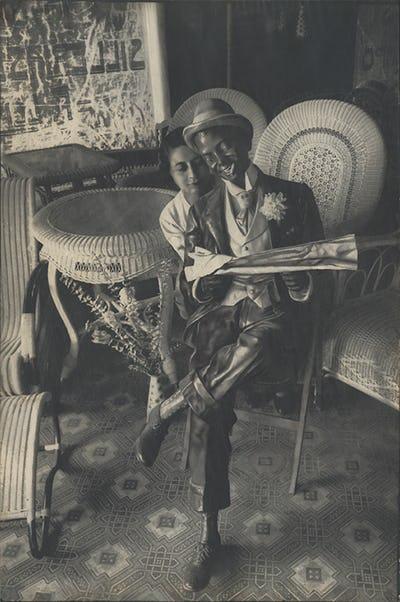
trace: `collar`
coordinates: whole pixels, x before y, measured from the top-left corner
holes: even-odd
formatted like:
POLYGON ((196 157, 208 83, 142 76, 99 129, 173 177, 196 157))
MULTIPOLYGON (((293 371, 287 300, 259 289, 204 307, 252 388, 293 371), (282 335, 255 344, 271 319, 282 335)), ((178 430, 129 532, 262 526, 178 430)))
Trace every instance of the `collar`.
POLYGON ((236 196, 245 190, 246 191, 253 189, 255 187, 258 177, 258 171, 256 166, 251 162, 245 174, 245 189, 244 189, 237 185, 227 180, 223 180, 229 192, 232 196, 236 196))
POLYGON ((186 198, 182 190, 179 190, 179 191, 174 198, 175 202, 177 202, 189 208, 192 204, 186 198))

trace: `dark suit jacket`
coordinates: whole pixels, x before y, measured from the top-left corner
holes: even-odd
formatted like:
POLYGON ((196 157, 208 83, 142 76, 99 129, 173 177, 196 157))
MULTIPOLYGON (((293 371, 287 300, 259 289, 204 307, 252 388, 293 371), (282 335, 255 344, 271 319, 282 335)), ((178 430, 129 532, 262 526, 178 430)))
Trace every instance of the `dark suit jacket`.
MULTIPOLYGON (((287 211, 284 218, 279 224, 275 221, 270 220, 270 227, 271 239, 273 248, 284 247, 310 241, 324 239, 324 233, 318 210, 311 189, 306 185, 279 179, 265 174, 258 169, 257 183, 262 186, 264 194, 282 192, 286 198, 287 211)), ((225 185, 221 182, 210 192, 198 200, 190 209, 185 238, 185 255, 184 266, 193 264, 193 260, 187 254, 194 251, 195 246, 200 246, 214 253, 232 254, 229 244, 229 240, 225 220, 225 185)), ((182 269, 179 278, 179 286, 184 300, 186 312, 189 317, 187 324, 187 332, 201 318, 218 306, 218 302, 199 303, 192 295, 192 283, 187 282, 182 269)), ((281 277, 277 274, 275 278, 283 309, 296 312, 294 305, 309 305, 292 302, 281 277)), ((319 277, 313 276, 314 286, 319 277)))

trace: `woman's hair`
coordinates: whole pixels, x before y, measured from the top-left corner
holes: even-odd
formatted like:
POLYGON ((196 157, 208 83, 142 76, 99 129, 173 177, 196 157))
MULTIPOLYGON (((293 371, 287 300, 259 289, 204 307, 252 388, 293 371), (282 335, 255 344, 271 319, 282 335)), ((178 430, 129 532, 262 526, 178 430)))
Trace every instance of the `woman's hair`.
POLYGON ((169 155, 172 150, 181 146, 187 146, 183 136, 183 127, 179 127, 169 132, 162 138, 159 151, 160 164, 160 168, 164 171, 169 171, 169 155))

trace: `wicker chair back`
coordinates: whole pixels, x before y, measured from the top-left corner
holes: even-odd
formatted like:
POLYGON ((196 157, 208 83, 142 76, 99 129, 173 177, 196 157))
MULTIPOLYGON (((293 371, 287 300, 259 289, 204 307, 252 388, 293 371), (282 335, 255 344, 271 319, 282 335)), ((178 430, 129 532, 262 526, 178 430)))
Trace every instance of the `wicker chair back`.
POLYGON ((35 207, 33 178, 10 177, 1 179, 1 273, 2 277, 1 296, 1 327, 0 356, 2 381, 0 392, 7 394, 17 393, 9 381, 8 361, 16 352, 20 344, 20 322, 25 290, 31 272, 38 263, 37 244, 32 234, 31 225, 35 207))
POLYGON ((275 117, 262 134, 255 153, 255 163, 266 173, 278 177, 308 184, 313 191, 317 202, 327 237, 362 232, 371 217, 379 201, 384 180, 386 155, 383 137, 374 120, 359 108, 341 101, 331 100, 310 100, 291 106, 275 117))

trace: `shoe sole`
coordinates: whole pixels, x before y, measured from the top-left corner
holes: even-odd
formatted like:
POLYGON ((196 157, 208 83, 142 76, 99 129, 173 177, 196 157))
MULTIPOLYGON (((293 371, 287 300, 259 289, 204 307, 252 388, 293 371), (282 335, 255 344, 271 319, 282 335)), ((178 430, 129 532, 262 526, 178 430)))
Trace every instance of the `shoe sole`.
POLYGON ((138 461, 143 465, 146 467, 152 467, 154 463, 154 460, 152 463, 146 462, 140 451, 136 448, 135 452, 135 456, 138 461))
POLYGON ((196 588, 192 587, 187 584, 183 583, 183 585, 182 586, 185 591, 192 592, 198 592, 203 590, 209 585, 210 579, 205 584, 200 587, 196 588))

